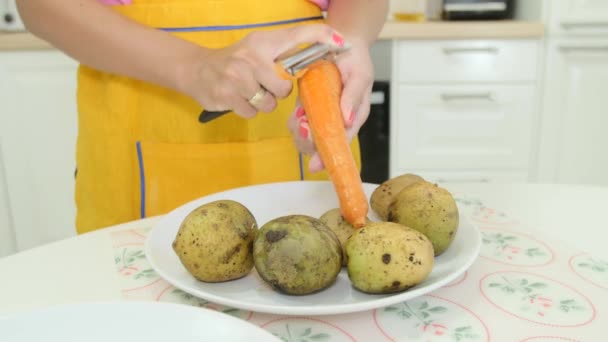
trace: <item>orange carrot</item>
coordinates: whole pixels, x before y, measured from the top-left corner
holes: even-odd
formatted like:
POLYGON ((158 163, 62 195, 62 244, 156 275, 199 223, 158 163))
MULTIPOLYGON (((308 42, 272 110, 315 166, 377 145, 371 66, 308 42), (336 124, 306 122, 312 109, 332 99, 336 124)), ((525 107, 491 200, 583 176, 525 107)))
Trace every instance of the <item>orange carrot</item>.
POLYGON ((340 103, 342 84, 340 73, 335 64, 326 60, 320 60, 309 66, 307 72, 298 79, 300 100, 306 113, 317 150, 333 184, 339 200, 341 213, 344 218, 356 228, 362 227, 366 222, 368 210, 367 198, 364 192, 361 178, 348 143, 340 103))

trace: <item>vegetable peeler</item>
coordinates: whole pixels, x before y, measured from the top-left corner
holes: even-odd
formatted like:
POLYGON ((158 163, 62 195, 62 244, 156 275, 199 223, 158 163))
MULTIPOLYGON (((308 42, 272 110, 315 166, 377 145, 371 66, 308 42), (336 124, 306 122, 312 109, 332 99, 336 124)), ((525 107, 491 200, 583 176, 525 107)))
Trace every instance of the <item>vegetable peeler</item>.
MULTIPOLYGON (((280 76, 285 79, 291 79, 300 77, 304 73, 309 65, 318 60, 328 58, 334 58, 338 55, 350 49, 350 45, 346 44, 340 48, 333 45, 320 43, 316 43, 307 47, 281 57, 276 61, 277 71, 280 76)), ((199 122, 204 123, 211 121, 228 113, 232 110, 214 111, 208 111, 204 110, 199 117, 199 122)))

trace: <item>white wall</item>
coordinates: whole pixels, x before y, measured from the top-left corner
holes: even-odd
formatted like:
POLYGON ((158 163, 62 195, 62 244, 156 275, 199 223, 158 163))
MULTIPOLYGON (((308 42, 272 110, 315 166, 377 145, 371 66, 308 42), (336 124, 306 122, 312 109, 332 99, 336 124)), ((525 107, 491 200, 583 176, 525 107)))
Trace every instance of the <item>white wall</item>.
POLYGON ((542 19, 544 15, 544 0, 516 0, 515 19, 518 20, 533 21, 542 19))

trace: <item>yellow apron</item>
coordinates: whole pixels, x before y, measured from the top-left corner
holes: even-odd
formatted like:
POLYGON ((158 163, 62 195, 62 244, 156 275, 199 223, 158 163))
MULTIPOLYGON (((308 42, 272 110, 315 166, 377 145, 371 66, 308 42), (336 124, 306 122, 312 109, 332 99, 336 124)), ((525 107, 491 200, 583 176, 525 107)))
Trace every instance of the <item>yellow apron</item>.
MULTIPOLYGON (((187 202, 211 193, 248 185, 282 181, 327 179, 326 173, 311 174, 307 172, 307 157, 298 154, 287 126, 287 119, 294 109, 297 89, 287 99, 280 101, 275 113, 261 114, 250 120, 244 120, 232 113, 205 124, 198 123, 198 116, 201 111, 199 104, 184 95, 154 85, 115 75, 101 72, 81 65, 78 72, 78 90, 79 132, 77 142, 77 169, 75 197, 77 209, 76 226, 79 233, 145 217, 163 214, 187 202)), ((267 30, 322 21, 320 9, 305 0, 134 0, 131 5, 113 6, 116 11, 144 25, 168 31, 180 38, 205 46, 214 48, 223 47, 238 41, 254 30, 267 30)), ((358 141, 352 143, 353 154, 360 167, 358 141)))

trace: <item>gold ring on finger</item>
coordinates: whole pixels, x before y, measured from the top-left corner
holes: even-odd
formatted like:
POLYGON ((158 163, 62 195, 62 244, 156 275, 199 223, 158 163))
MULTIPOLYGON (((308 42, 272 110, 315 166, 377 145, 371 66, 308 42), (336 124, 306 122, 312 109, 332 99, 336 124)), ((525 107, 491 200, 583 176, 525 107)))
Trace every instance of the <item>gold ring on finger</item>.
POLYGON ((267 92, 266 89, 262 88, 256 93, 256 94, 251 97, 248 101, 252 106, 257 108, 257 107, 261 102, 262 98, 263 99, 267 92))

